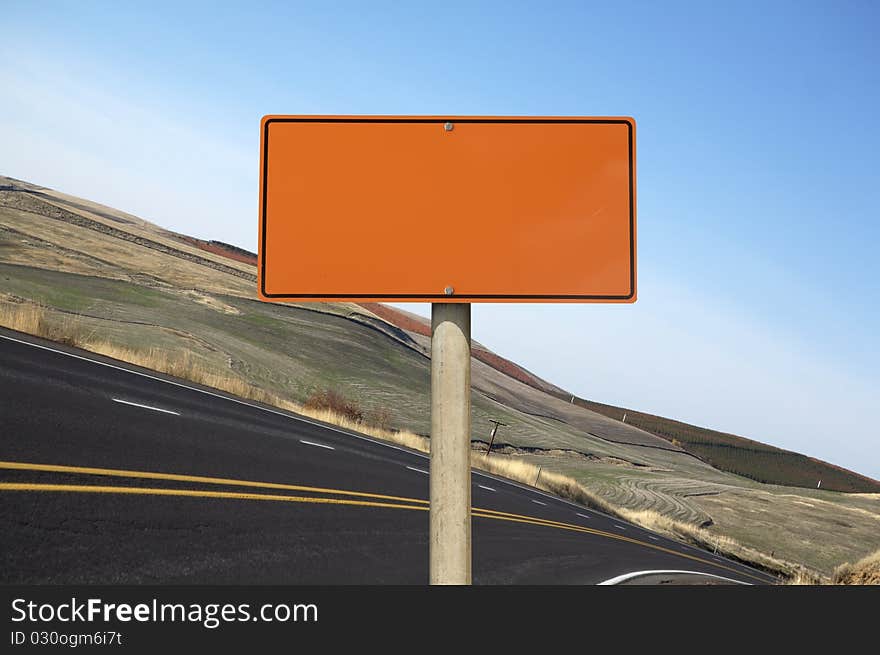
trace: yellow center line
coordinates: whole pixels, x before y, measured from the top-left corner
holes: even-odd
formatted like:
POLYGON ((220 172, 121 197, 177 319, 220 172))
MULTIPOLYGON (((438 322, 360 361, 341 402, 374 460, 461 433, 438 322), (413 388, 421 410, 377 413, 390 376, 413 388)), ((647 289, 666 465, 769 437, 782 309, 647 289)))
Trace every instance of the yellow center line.
POLYGON ((410 498, 362 492, 279 483, 261 482, 221 478, 117 469, 27 463, 21 462, 0 461, 0 469, 105 476, 186 482, 230 486, 236 486, 339 495, 424 504, 427 505, 429 501, 410 498))
MULTIPOLYGON (((210 477, 117 469, 111 469, 0 461, 0 469, 62 473, 189 482, 219 485, 274 489, 356 497, 396 502, 388 503, 266 494, 135 487, 41 484, 33 483, 0 483, 0 491, 42 491, 96 493, 119 493, 220 498, 250 500, 274 500, 406 509, 428 510, 429 501, 412 498, 326 488, 210 477)), ((715 562, 629 537, 588 527, 531 516, 474 507, 473 514, 478 517, 561 529, 599 536, 630 543, 677 556, 743 575, 762 582, 762 578, 715 562)))
POLYGON ((246 500, 255 500, 300 503, 352 505, 357 506, 378 507, 427 511, 429 507, 418 505, 410 505, 395 503, 384 503, 347 499, 236 492, 211 491, 205 490, 91 485, 78 485, 31 483, 0 483, 0 491, 62 492, 108 494, 151 495, 216 498, 246 500))

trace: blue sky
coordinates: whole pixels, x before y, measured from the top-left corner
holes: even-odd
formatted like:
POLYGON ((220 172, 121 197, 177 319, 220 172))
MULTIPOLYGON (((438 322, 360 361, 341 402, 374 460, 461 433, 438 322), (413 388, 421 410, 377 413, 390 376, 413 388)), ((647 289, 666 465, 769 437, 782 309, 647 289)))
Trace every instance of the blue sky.
POLYGON ((122 3, 7 3, 0 19, 0 55, 5 63, 0 103, 0 172, 109 204, 176 230, 256 249, 258 118, 267 113, 566 115, 632 115, 638 123, 639 302, 632 306, 481 305, 474 308, 474 337, 574 393, 726 430, 810 454, 880 479, 880 438, 876 421, 880 320, 877 307, 878 169, 879 9, 872 2, 712 3, 331 3, 162 3, 121 7, 122 3))

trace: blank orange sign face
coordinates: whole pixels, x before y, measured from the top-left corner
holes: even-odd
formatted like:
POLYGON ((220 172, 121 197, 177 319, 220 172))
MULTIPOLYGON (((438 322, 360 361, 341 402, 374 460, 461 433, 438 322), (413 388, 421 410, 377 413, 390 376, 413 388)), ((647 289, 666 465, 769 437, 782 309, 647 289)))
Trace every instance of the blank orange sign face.
POLYGON ((332 116, 267 116, 262 119, 259 278, 260 299, 271 301, 568 302, 635 302, 636 296, 635 124, 632 118, 349 117, 332 116))

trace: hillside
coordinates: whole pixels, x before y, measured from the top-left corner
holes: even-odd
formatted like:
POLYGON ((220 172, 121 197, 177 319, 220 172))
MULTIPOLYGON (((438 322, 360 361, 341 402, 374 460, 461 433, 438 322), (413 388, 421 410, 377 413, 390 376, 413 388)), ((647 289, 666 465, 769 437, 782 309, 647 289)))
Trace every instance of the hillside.
MULTIPOLYGON (((473 357, 509 376, 541 391, 663 438, 715 467, 762 483, 809 488, 815 488, 821 481, 821 487, 830 490, 852 493, 880 493, 880 482, 826 462, 739 436, 692 425, 684 422, 580 398, 545 381, 514 363, 490 351, 475 346, 473 357)), ((413 333, 430 336, 430 322, 397 309, 375 303, 361 304, 391 323, 413 333)))
MULTIPOLYGON (((317 390, 332 389, 374 413, 387 415, 389 426, 429 433, 429 338, 423 319, 383 306, 340 303, 267 304, 255 300, 255 268, 248 253, 217 243, 175 234, 130 214, 10 178, 0 178, 0 309, 36 302, 44 306, 49 332, 86 347, 94 343, 190 362, 208 375, 232 377, 274 396, 301 403, 317 390)), ((650 510, 693 525, 707 525, 709 532, 826 572, 844 560, 855 561, 880 547, 880 495, 845 494, 823 489, 764 484, 715 467, 684 438, 675 437, 680 446, 655 423, 625 423, 606 406, 587 407, 575 402, 562 390, 477 343, 472 364, 473 441, 487 441, 492 417, 507 423, 495 441, 501 457, 514 456, 550 471, 566 474, 614 504, 633 510, 650 510)), ((841 480, 865 480, 841 469, 841 480)))
POLYGON ((738 436, 692 425, 671 419, 582 399, 575 397, 574 402, 586 408, 612 418, 625 419, 626 423, 667 439, 721 470, 728 471, 759 482, 810 488, 820 486, 825 489, 853 493, 880 493, 880 482, 817 459, 738 436))

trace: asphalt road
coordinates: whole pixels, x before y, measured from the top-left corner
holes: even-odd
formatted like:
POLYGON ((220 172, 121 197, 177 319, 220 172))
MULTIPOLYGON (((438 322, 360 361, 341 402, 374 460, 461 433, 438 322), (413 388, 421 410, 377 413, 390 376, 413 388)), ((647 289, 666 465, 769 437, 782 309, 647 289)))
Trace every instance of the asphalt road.
MULTIPOLYGON (((285 412, 250 403, 90 354, 0 329, 0 583, 63 583, 426 584, 428 579, 428 460, 424 455, 362 437, 285 412)), ((639 571, 695 571, 754 584, 774 581, 763 573, 524 486, 475 472, 472 479, 473 519, 473 579, 478 584, 592 584, 639 571)))

